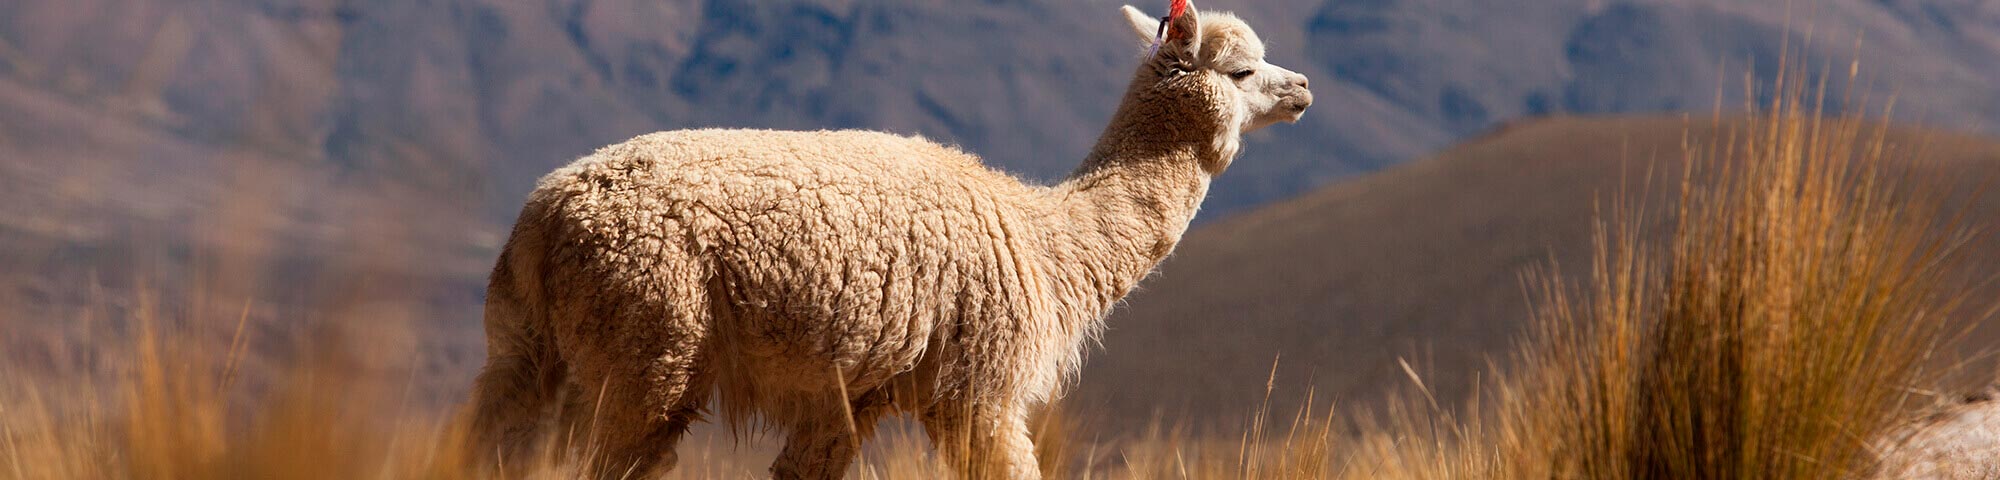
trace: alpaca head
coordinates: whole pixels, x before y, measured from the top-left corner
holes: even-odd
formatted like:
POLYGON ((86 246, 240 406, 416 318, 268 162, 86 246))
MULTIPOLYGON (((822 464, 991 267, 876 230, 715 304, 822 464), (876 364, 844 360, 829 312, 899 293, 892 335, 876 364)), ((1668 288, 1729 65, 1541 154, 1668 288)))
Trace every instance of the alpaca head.
POLYGON ((1218 145, 1225 154, 1224 162, 1233 155, 1241 134, 1282 121, 1293 122, 1298 120, 1313 100, 1304 75, 1267 63, 1264 59, 1265 47, 1256 33, 1240 19, 1227 12, 1199 12, 1190 4, 1181 15, 1169 19, 1164 30, 1158 20, 1127 4, 1123 10, 1134 31, 1150 46, 1157 36, 1163 37, 1140 70, 1134 86, 1147 85, 1165 95, 1154 95, 1157 100, 1193 102, 1197 105, 1176 105, 1175 110, 1200 112, 1220 127, 1218 145))

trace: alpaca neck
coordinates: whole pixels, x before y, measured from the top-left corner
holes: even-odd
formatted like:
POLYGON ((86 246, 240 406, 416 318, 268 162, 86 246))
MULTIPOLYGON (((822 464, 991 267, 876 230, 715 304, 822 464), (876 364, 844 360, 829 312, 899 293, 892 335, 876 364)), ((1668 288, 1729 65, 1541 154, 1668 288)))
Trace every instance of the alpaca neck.
POLYGON ((1145 111, 1149 106, 1129 95, 1110 126, 1078 170, 1051 193, 1060 197, 1066 224, 1060 236, 1073 245, 1063 250, 1069 258, 1056 259, 1065 265, 1086 270, 1073 290, 1086 298, 1084 304, 1096 306, 1100 315, 1126 294, 1172 251, 1189 225, 1205 195, 1211 176, 1234 153, 1221 150, 1214 129, 1162 121, 1162 116, 1145 111))

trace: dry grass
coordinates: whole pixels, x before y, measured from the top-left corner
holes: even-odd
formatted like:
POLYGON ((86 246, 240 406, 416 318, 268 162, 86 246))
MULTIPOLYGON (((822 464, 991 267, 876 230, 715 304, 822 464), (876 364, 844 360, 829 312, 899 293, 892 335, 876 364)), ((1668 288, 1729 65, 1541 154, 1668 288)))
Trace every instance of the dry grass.
MULTIPOLYGON (((243 387, 233 383, 243 347, 240 326, 223 349, 190 320, 150 299, 130 311, 135 331, 124 345, 99 346, 123 351, 118 365, 68 381, 40 385, 9 381, 0 393, 0 479, 168 479, 255 478, 260 479, 479 478, 461 453, 465 434, 448 412, 413 408, 401 399, 411 387, 396 375, 359 365, 341 345, 359 341, 338 330, 318 329, 306 336, 319 343, 284 369, 271 389, 250 400, 232 399, 243 387)), ((1189 436, 1186 429, 1160 430, 1133 439, 1099 442, 1081 440, 1081 421, 1054 407, 1034 418, 1035 437, 1046 478, 1322 478, 1329 469, 1332 430, 1308 411, 1291 420, 1284 436, 1273 436, 1269 419, 1260 414, 1240 436, 1189 436)), ((850 475, 859 478, 944 478, 962 470, 933 453, 923 433, 904 425, 878 434, 850 475)), ((738 450, 737 444, 693 441, 682 446, 682 465, 670 478, 753 478, 761 475, 770 456, 738 450)), ((587 444, 582 454, 546 450, 527 467, 527 478, 576 478, 588 470, 587 444)), ((569 438, 589 438, 588 432, 574 432, 569 438)))
POLYGON ((1361 478, 1529 478, 1814 479, 1871 477, 1877 472, 1879 442, 1899 426, 1913 422, 1923 401, 1912 389, 1936 382, 1935 355, 1966 321, 1967 294, 1949 270, 1954 251, 1972 237, 1955 234, 1939 193, 1923 188, 1943 183, 1893 175, 1887 165, 1922 161, 1895 151, 1884 141, 1887 127, 1858 117, 1824 114, 1817 92, 1795 81, 1777 101, 1718 144, 1693 146, 1665 244, 1648 244, 1637 208, 1613 204, 1611 220, 1600 223, 1589 279, 1580 288, 1551 275, 1530 275, 1538 309, 1532 333, 1511 359, 1515 370, 1490 386, 1475 417, 1459 421, 1413 400, 1391 410, 1389 425, 1367 430, 1351 453, 1361 478))

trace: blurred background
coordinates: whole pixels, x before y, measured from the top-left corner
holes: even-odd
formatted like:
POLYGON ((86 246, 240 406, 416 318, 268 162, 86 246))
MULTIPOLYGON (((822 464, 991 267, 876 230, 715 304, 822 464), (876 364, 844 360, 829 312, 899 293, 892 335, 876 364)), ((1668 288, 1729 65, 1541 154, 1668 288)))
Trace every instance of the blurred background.
MULTIPOLYGON (((134 330, 122 313, 156 306, 226 323, 206 330, 219 347, 243 344, 246 383, 337 339, 345 362, 404 376, 412 402, 443 408, 460 401, 483 356, 480 304, 486 273, 515 211, 537 177, 598 147, 652 131, 695 127, 858 128, 919 135, 960 146, 1031 182, 1055 182, 1079 161, 1114 108, 1142 50, 1110 0, 0 0, 0 328, 0 352, 18 378, 58 377, 116 361, 102 345, 134 330)), ((1528 319, 1522 272, 1588 268, 1592 216, 1628 188, 1642 198, 1673 189, 1689 139, 1713 138, 1747 103, 1766 100, 1782 57, 1826 90, 1828 111, 1887 114, 1895 147, 1929 152, 1926 168, 1975 184, 1999 174, 2000 3, 1978 0, 1205 0, 1196 8, 1235 11, 1268 41, 1271 62, 1311 76, 1317 101, 1302 121, 1253 133, 1239 161, 1214 184, 1197 226, 1173 258, 1118 311, 1069 408, 1111 429, 1161 418, 1220 418, 1257 408, 1267 389, 1277 406, 1306 398, 1364 403, 1420 374, 1447 402, 1462 398, 1528 319)), ((1969 246, 1971 270, 1995 272, 2000 252, 1991 241, 1969 246)), ((1996 225, 2000 208, 1990 197, 1966 209, 1973 225, 1996 225)))

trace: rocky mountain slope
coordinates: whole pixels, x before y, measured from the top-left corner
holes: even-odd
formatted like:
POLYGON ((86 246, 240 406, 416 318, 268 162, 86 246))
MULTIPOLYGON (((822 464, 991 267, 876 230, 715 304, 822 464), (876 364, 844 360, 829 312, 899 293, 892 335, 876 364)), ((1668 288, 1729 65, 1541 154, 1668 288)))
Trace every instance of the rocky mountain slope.
MULTIPOLYGON (((1109 2, 1032 0, 943 4, 916 1, 746 0, 233 0, 220 2, 75 0, 0 2, 0 88, 101 112, 181 142, 245 147, 282 161, 328 165, 348 173, 466 192, 490 219, 504 220, 536 175, 601 145, 651 130, 708 126, 887 129, 958 143, 1027 178, 1050 180, 1065 173, 1088 146, 1115 102, 1139 50, 1109 2)), ((1240 12, 1266 36, 1276 61, 1314 77, 1320 101, 1302 123, 1258 135, 1237 167, 1215 188, 1210 211, 1227 212, 1281 198, 1335 178, 1414 158, 1508 119, 1555 112, 1590 113, 1706 110, 1738 104, 1745 71, 1771 72, 1788 43, 1792 60, 1830 67, 1828 78, 1843 85, 1850 59, 1866 66, 1859 92, 1878 100, 1895 93, 1907 118, 1970 129, 2000 124, 2000 97, 1988 94, 2000 68, 2000 5, 1970 0, 1834 0, 1823 2, 1696 0, 1541 0, 1497 3, 1473 0, 1293 0, 1256 3, 1214 0, 1197 7, 1240 12)), ((17 107, 0 110, 12 123, 36 123, 43 110, 17 107)), ((9 157, 8 162, 59 162, 52 157, 9 157)))

